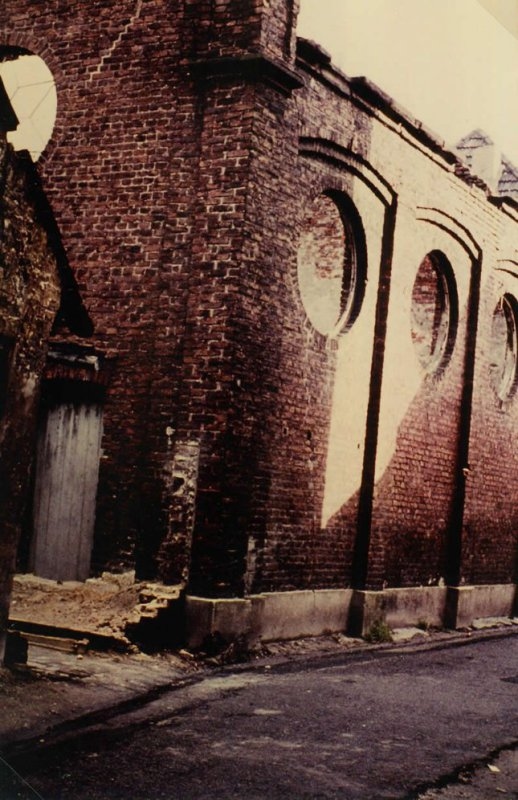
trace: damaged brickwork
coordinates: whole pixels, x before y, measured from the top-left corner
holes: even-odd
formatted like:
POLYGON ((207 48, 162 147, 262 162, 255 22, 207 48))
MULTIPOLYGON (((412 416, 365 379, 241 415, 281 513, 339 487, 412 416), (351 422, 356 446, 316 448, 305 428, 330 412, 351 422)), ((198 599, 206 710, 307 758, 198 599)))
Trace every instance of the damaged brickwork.
POLYGON ((0 133, 0 371, 0 648, 2 652, 17 551, 23 525, 26 520, 31 465, 33 460, 40 385, 51 328, 58 318, 80 333, 88 333, 90 323, 76 295, 75 282, 60 254, 56 228, 33 164, 27 154, 17 155, 6 142, 5 131, 16 127, 17 122, 7 101, 0 81, 1 115, 5 130, 0 133))
MULTIPOLYGON (((217 0, 136 0, 34 4, 27 0, 4 0, 2 54, 36 53, 54 74, 60 113, 39 167, 75 274, 95 324, 92 346, 114 364, 106 394, 91 573, 136 569, 137 578, 184 584, 189 594, 209 598, 240 598, 270 592, 460 586, 467 584, 510 584, 515 580, 517 513, 513 485, 518 463, 515 435, 518 419, 512 361, 516 353, 515 297, 518 293, 518 211, 515 200, 497 195, 434 135, 365 79, 349 79, 332 66, 327 55, 312 43, 295 39, 297 0, 217 0), (507 386, 495 385, 495 374, 507 374, 507 386), (506 363, 494 366, 498 351, 506 363)), ((73 341, 60 333, 54 344, 73 341)))

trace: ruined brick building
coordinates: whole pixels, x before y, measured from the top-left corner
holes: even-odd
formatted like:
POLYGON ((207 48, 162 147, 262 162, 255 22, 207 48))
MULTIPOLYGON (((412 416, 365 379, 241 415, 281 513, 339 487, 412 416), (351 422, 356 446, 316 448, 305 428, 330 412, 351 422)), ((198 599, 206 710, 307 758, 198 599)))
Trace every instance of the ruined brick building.
POLYGON ((83 336, 91 334, 91 323, 81 301, 63 249, 55 219, 44 193, 34 165, 27 153, 16 155, 6 141, 6 132, 16 129, 18 122, 0 80, 0 392, 0 663, 3 657, 11 586, 18 544, 25 517, 27 494, 35 441, 39 386, 44 371, 49 336, 55 324, 83 336))
POLYGON ((381 614, 392 624, 426 619, 429 623, 463 624, 477 616, 512 613, 516 572, 518 512, 514 483, 517 465, 518 179, 510 163, 500 189, 484 175, 475 178, 478 145, 465 140, 472 171, 435 136, 368 81, 344 77, 314 43, 296 39, 297 0, 48 0, 4 0, 0 14, 0 56, 9 60, 28 53, 40 55, 54 76, 58 99, 57 123, 38 166, 96 334, 87 342, 60 329, 54 333, 42 397, 41 433, 32 514, 20 552, 20 567, 60 581, 135 568, 137 576, 183 584, 190 641, 196 644, 207 632, 250 633, 267 638, 366 626, 381 614), (56 436, 71 440, 70 447, 56 447, 56 436))

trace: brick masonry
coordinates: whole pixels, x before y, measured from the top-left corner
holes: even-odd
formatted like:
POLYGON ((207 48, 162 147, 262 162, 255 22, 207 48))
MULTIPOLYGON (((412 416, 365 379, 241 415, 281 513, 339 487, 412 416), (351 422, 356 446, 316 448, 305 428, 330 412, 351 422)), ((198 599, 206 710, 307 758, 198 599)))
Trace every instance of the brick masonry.
POLYGON ((102 2, 3 0, 2 53, 32 52, 41 56, 55 76, 59 118, 39 166, 63 236, 66 250, 96 328, 92 345, 114 363, 107 395, 92 571, 136 568, 139 576, 187 582, 190 593, 216 598, 295 589, 367 588, 513 581, 518 513, 515 498, 517 401, 499 399, 491 383, 491 328, 494 308, 503 294, 517 295, 517 204, 495 200, 438 140, 365 80, 349 80, 314 46, 301 40, 295 53, 296 1, 129 0, 102 2), (358 293, 341 329, 325 334, 314 327, 300 293, 297 262, 299 241, 321 194, 332 198, 354 244, 358 293), (419 265, 433 252, 450 264, 456 302, 444 357, 436 370, 424 368, 412 340, 412 296, 419 265))
MULTIPOLYGON (((60 254, 58 233, 33 165, 27 154, 18 156, 6 142, 4 129, 0 131, 0 464, 0 660, 3 656, 4 640, 17 550, 26 518, 31 464, 33 460, 39 393, 51 328, 57 320, 81 334, 89 333, 90 324, 79 299, 73 278, 60 254)), ((2 105, 3 121, 8 106, 2 105)))

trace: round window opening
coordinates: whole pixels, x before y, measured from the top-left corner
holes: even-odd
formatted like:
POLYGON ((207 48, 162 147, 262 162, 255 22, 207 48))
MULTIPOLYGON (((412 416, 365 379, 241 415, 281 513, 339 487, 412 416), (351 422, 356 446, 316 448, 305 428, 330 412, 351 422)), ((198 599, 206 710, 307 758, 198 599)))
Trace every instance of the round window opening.
POLYGON ((52 74, 43 60, 38 56, 30 54, 23 54, 15 56, 3 52, 0 47, 0 76, 19 123, 15 131, 9 132, 7 138, 16 150, 28 150, 34 162, 39 158, 51 138, 56 118, 57 104, 56 88, 52 74))
POLYGON ((456 330, 458 309, 456 288, 451 265, 444 255, 437 250, 428 254, 420 264, 415 280, 412 292, 411 313, 411 335, 418 359, 422 367, 428 372, 437 372, 445 366, 453 349, 456 330))
POLYGON ((300 293, 305 311, 314 328, 323 335, 336 335, 351 325, 359 314, 365 281, 365 239, 359 216, 348 200, 340 195, 322 194, 313 202, 304 219, 298 250, 298 280, 300 293))
POLYGON ((518 327, 517 323, 518 311, 518 302, 513 296, 506 294, 501 297, 493 313, 491 336, 491 354, 490 371, 492 385, 499 399, 504 401, 515 394, 518 384, 518 327))

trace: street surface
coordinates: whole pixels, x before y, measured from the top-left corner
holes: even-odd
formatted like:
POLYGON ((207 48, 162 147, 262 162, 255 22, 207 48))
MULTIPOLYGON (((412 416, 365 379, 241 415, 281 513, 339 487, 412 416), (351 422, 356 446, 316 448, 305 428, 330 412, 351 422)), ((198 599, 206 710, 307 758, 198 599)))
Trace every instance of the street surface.
POLYGON ((33 752, 14 759, 14 766, 45 800, 281 800, 376 800, 380 798, 518 798, 516 754, 511 751, 518 744, 518 635, 508 635, 460 645, 372 650, 270 666, 258 665, 249 669, 229 668, 170 690, 154 701, 105 720, 60 742, 41 743, 33 752), (485 794, 462 794, 474 770, 486 781, 485 794), (496 764, 514 760, 515 777, 508 779, 496 764), (448 782, 458 794, 446 794, 448 782))

